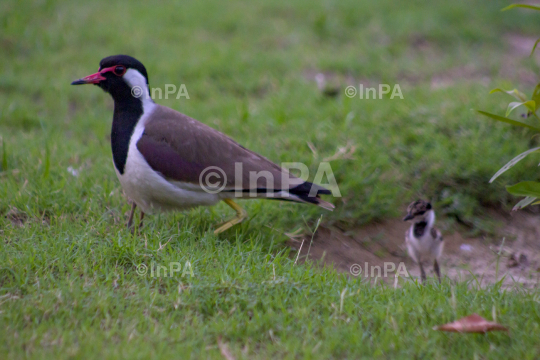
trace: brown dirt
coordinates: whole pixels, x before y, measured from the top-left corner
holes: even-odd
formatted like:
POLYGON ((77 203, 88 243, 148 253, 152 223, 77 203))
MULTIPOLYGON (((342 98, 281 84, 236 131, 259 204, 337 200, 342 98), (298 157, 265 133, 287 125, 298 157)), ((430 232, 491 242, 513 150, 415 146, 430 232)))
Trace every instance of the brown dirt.
MULTIPOLYGON (((528 66, 523 64, 523 60, 528 59, 537 38, 515 33, 509 33, 504 36, 505 47, 501 49, 499 55, 501 59, 499 75, 513 81, 517 81, 520 86, 532 86, 538 84, 538 77, 528 66)), ((402 74, 399 81, 415 84, 429 80, 433 89, 445 88, 453 85, 458 81, 478 82, 488 86, 491 80, 489 71, 471 64, 448 69, 427 78, 416 75, 413 76, 402 74)), ((317 76, 321 76, 324 86, 341 91, 348 85, 356 86, 361 83, 366 87, 376 87, 382 81, 375 79, 360 79, 329 71, 323 72, 311 69, 304 72, 305 80, 316 82, 317 76)), ((435 46, 421 36, 413 36, 410 42, 410 49, 416 53, 420 53, 436 61, 443 56, 435 46)), ((540 65, 540 48, 533 54, 533 59, 540 65)))
MULTIPOLYGON (((448 277, 454 281, 466 281, 471 280, 477 285, 492 284, 501 279, 505 288, 517 285, 529 288, 538 286, 540 282, 540 236, 539 215, 523 212, 519 212, 508 218, 494 215, 502 224, 501 237, 495 241, 485 238, 469 237, 458 231, 444 233, 445 250, 441 258, 441 271, 444 277, 448 277), (501 246, 503 237, 505 243, 501 246), (497 262, 499 269, 497 275, 497 262)), ((418 266, 408 258, 404 244, 404 234, 410 224, 397 219, 393 219, 362 227, 354 231, 344 232, 338 229, 319 227, 310 246, 311 237, 305 237, 299 258, 305 260, 309 250, 309 260, 322 260, 323 264, 335 267, 338 271, 351 274, 351 266, 358 264, 362 267, 361 277, 365 277, 366 262, 370 273, 368 277, 372 281, 371 266, 379 266, 384 270, 384 262, 393 263, 397 268, 402 261, 410 275, 416 279, 419 275, 418 266)), ((292 248, 299 249, 303 239, 292 238, 289 243, 292 248)), ((387 278, 382 278, 388 282, 394 282, 394 273, 389 272, 387 278)), ((426 269, 428 277, 434 277, 433 268, 426 269)), ((374 270, 374 278, 378 270, 374 270)))
POLYGON ((28 216, 23 212, 22 212, 15 208, 11 208, 5 215, 7 219, 11 222, 13 226, 18 227, 23 227, 28 218, 28 216))
MULTIPOLYGON (((492 214, 501 224, 500 237, 496 240, 467 236, 465 229, 444 232, 445 250, 441 260, 442 274, 453 280, 465 280, 474 279, 481 284, 490 284, 502 279, 505 287, 521 284, 526 287, 538 286, 540 279, 540 225, 540 216, 525 212, 518 212, 509 217, 492 214)), ((407 256, 404 244, 404 233, 410 224, 404 223, 399 219, 392 219, 346 232, 333 228, 319 228, 310 247, 310 237, 302 239, 292 238, 289 243, 292 248, 301 249, 300 259, 305 259, 309 250, 309 258, 313 260, 321 259, 327 265, 333 266, 339 271, 349 273, 352 265, 357 264, 364 270, 359 276, 365 276, 365 265, 384 267, 384 262, 393 262, 396 266, 403 261, 410 276, 419 277, 419 268, 407 256)), ((500 75, 511 79, 517 79, 521 85, 535 85, 538 81, 537 76, 520 62, 528 58, 537 38, 518 34, 507 34, 505 38, 506 48, 501 50, 500 75)), ((471 66, 463 66, 450 69, 435 75, 430 78, 432 89, 450 86, 460 79, 465 79, 487 84, 491 81, 486 71, 471 66)), ((310 81, 321 75, 324 83, 339 88, 360 83, 367 84, 379 84, 375 79, 355 79, 330 72, 320 72, 312 70, 305 72, 305 77, 310 81)), ((414 37, 411 42, 411 48, 434 57, 438 56, 432 45, 421 37, 414 37)), ((540 46, 533 56, 536 62, 540 65, 540 46)), ((429 79, 409 79, 403 79, 415 83, 429 79)), ((427 276, 433 276, 433 271, 429 268, 427 276)))
MULTIPOLYGON (((505 38, 507 45, 507 50, 503 55, 501 69, 500 71, 502 76, 508 77, 510 79, 518 79, 520 82, 515 86, 521 86, 528 85, 532 86, 538 84, 538 76, 528 67, 523 66, 521 62, 529 57, 533 48, 536 38, 517 34, 507 34, 505 38)), ((532 56, 536 63, 540 65, 540 48, 532 56)))
MULTIPOLYGON (((515 86, 534 85, 538 84, 538 78, 534 72, 528 67, 523 65, 521 62, 529 57, 536 41, 535 37, 520 35, 522 34, 507 34, 504 38, 506 44, 505 49, 501 49, 500 56, 501 56, 500 75, 506 78, 519 81, 520 82, 515 86)), ((435 89, 451 86, 458 80, 464 80, 478 82, 487 85, 491 80, 488 72, 484 69, 475 68, 474 66, 462 66, 450 69, 435 75, 431 79, 431 86, 435 89)), ((540 50, 532 54, 537 64, 540 64, 540 50)))

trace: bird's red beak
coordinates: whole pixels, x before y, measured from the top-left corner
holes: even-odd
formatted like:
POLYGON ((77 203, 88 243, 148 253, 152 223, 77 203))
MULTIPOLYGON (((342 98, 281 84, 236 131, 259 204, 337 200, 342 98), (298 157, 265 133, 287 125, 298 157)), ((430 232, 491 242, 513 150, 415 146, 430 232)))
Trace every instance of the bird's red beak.
POLYGON ((71 85, 91 84, 96 84, 103 80, 107 79, 101 75, 101 72, 97 72, 99 73, 92 74, 72 82, 71 85))
POLYGON ((73 81, 70 85, 92 84, 97 84, 102 81, 107 79, 103 76, 104 73, 112 71, 116 67, 112 66, 114 67, 105 68, 94 74, 90 75, 89 75, 78 80, 73 81))

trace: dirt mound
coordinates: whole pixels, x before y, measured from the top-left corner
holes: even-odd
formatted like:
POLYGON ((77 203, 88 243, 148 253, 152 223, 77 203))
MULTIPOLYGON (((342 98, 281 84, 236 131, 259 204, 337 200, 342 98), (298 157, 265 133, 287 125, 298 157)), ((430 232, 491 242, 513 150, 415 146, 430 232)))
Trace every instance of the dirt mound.
MULTIPOLYGON (((540 236, 539 215, 519 211, 511 217, 497 217, 503 224, 498 239, 471 237, 463 236, 464 231, 443 232, 445 249, 440 262, 442 275, 456 281, 472 280, 478 285, 492 284, 502 279, 504 287, 516 286, 535 287, 540 283, 540 236)), ((301 250, 300 259, 322 260, 324 264, 333 266, 339 271, 372 279, 377 277, 389 282, 394 282, 396 272, 400 271, 401 262, 411 277, 415 278, 419 277, 419 268, 407 255, 404 243, 404 235, 410 224, 397 219, 393 219, 362 227, 353 231, 344 232, 339 229, 320 227, 314 237, 310 248, 310 237, 305 238, 301 250), (384 268, 388 270, 385 275, 384 268)), ((289 245, 296 249, 300 248, 303 239, 291 239, 289 245)), ((428 277, 434 276, 433 268, 426 269, 428 277)))

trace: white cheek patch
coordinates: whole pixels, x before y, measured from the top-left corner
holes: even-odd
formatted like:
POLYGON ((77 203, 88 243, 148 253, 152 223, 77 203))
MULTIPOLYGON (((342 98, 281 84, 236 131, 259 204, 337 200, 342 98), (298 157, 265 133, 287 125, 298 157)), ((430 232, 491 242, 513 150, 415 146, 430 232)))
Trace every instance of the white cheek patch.
POLYGON ((154 103, 150 96, 149 90, 148 86, 146 82, 146 78, 138 71, 130 68, 126 72, 122 77, 125 82, 131 87, 132 96, 141 99, 143 105, 143 109, 145 113, 147 113, 146 109, 149 109, 153 107, 154 103))

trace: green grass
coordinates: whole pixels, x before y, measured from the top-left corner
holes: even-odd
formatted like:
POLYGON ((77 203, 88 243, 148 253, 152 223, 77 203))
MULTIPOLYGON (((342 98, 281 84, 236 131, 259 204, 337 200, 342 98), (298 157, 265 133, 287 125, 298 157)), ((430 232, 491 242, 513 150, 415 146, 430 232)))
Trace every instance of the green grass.
POLYGON ((530 93, 535 86, 505 71, 505 57, 516 58, 516 66, 538 74, 538 64, 513 53, 504 40, 507 34, 540 35, 536 13, 523 11, 500 12, 506 1, 409 1, 406 6, 390 1, 207 1, 151 4, 143 1, 95 2, 34 1, 20 2, 8 0, 0 2, 0 160, 0 354, 14 358, 147 357, 223 358, 217 346, 219 336, 238 358, 538 358, 539 290, 504 292, 496 286, 478 290, 474 283, 394 287, 373 286, 311 263, 294 265, 294 257, 283 245, 283 233, 311 225, 324 213, 323 222, 349 229, 371 221, 400 215, 400 209, 411 199, 422 196, 433 199, 442 212, 466 219, 483 217, 486 207, 508 208, 509 198, 502 184, 538 178, 536 157, 530 156, 490 186, 487 181, 506 161, 539 142, 528 133, 478 117, 470 108, 503 112, 503 95, 486 95, 491 87, 519 88, 530 93), (232 214, 224 206, 147 218, 144 230, 134 237, 124 228, 128 207, 112 167, 109 140, 112 100, 95 87, 70 87, 70 81, 95 72, 102 57, 120 53, 132 54, 148 67, 151 87, 186 84, 191 100, 158 100, 230 135, 241 143, 277 162, 305 162, 314 174, 319 162, 347 144, 356 147, 354 158, 331 161, 343 198, 331 200, 338 206, 334 213, 283 203, 253 201, 244 203, 251 220, 216 238, 211 228, 232 214), (404 100, 328 99, 321 97, 310 75, 321 70, 342 81, 400 84, 404 100), (435 333, 431 327, 474 312, 491 319, 494 311, 499 321, 511 327, 511 336, 496 334, 469 336, 435 333), (153 277, 136 275, 137 264, 191 263, 195 276, 153 277), (431 79, 442 76, 453 80, 448 86, 432 89, 431 79), (308 141, 317 148, 317 157, 309 150, 308 141), (465 68, 472 76, 455 76, 465 68), (74 177, 69 168, 80 171, 74 177))

